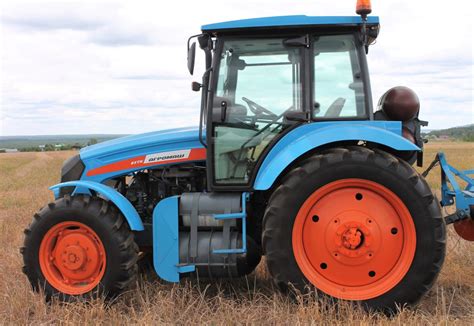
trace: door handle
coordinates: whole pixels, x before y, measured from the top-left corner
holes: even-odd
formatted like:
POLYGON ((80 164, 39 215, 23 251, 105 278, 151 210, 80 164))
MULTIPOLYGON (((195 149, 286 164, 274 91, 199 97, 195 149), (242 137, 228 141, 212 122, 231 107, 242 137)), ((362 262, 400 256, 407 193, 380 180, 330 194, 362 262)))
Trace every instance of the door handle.
POLYGON ((221 122, 225 122, 226 118, 227 104, 227 102, 225 101, 221 101, 221 122))

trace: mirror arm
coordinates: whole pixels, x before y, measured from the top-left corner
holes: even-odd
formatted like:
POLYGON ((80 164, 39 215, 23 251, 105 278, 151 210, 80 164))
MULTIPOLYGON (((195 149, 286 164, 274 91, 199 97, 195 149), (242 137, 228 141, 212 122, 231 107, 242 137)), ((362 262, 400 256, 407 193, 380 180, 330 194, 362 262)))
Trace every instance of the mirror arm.
POLYGON ((208 93, 210 92, 208 88, 210 72, 211 72, 212 68, 207 68, 202 77, 202 81, 201 88, 202 92, 201 97, 201 108, 199 124, 199 140, 202 145, 207 149, 207 145, 202 136, 203 122, 203 121, 206 117, 204 116, 206 105, 207 107, 207 100, 209 95, 208 93))
POLYGON ((198 34, 190 36, 187 41, 187 51, 189 51, 190 47, 190 43, 193 38, 198 37, 203 35, 202 33, 200 34, 198 34))

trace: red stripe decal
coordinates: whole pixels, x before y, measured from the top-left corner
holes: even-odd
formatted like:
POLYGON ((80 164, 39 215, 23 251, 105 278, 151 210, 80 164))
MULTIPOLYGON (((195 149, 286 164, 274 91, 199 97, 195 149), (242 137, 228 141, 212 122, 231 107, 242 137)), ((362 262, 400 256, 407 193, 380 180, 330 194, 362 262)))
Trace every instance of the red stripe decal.
POLYGON ((93 169, 87 172, 86 176, 92 176, 135 168, 146 167, 190 161, 201 161, 206 159, 206 148, 196 148, 194 149, 180 150, 157 153, 140 156, 129 159, 116 162, 93 169))

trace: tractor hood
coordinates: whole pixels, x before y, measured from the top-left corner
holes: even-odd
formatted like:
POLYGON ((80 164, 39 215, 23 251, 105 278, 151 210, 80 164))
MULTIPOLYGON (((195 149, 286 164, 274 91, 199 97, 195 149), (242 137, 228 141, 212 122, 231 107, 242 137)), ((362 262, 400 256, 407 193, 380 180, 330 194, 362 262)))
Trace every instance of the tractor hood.
POLYGON ((83 148, 80 152, 80 155, 83 160, 87 160, 94 157, 100 156, 100 157, 136 150, 139 148, 154 147, 167 144, 178 143, 193 140, 199 141, 199 129, 196 127, 186 127, 182 128, 179 128, 157 131, 135 135, 131 135, 122 137, 107 141, 83 148))
POLYGON ((110 178, 157 165, 185 162, 188 161, 198 161, 205 160, 205 150, 199 139, 199 129, 195 127, 186 127, 159 131, 135 135, 126 136, 83 148, 80 152, 80 159, 85 166, 81 179, 86 180, 102 181, 110 178))

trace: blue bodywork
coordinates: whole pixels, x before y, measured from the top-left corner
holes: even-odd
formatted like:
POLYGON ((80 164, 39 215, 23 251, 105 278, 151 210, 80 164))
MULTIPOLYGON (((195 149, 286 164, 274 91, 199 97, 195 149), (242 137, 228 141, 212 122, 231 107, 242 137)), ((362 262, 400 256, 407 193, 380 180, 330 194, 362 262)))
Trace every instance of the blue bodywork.
POLYGON ((418 151, 421 149, 401 136, 401 122, 397 121, 340 121, 336 122, 320 122, 302 125, 287 134, 273 147, 265 158, 258 172, 253 188, 256 190, 265 190, 269 189, 281 173, 294 161, 304 154, 318 147, 332 143, 343 141, 366 141, 380 144, 394 149, 400 151, 418 151))
POLYGON ((74 186, 79 188, 92 190, 95 191, 103 196, 113 202, 122 213, 127 220, 131 230, 136 231, 143 231, 144 229, 143 224, 137 212, 131 203, 121 194, 112 188, 100 183, 88 181, 83 181, 79 180, 77 181, 71 181, 55 185, 49 188, 49 189, 54 191, 55 198, 58 198, 60 194, 59 193, 60 188, 65 187, 69 187, 74 186))
MULTIPOLYGON (((236 29, 260 28, 269 27, 286 27, 303 26, 307 27, 312 26, 320 26, 335 25, 346 26, 362 24, 362 20, 360 16, 317 16, 295 15, 290 16, 283 16, 267 17, 247 19, 238 20, 204 25, 201 27, 202 31, 214 31, 236 29)), ((370 16, 366 18, 368 24, 379 24, 379 17, 375 16, 370 16)))
POLYGON ((88 171, 115 162, 154 153, 185 149, 204 148, 199 139, 199 132, 198 128, 189 127, 183 128, 165 130, 123 137, 86 147, 80 151, 80 156, 86 167, 81 179, 102 182, 108 179, 122 175, 127 175, 135 171, 144 169, 140 167, 127 169, 112 173, 108 173, 92 176, 87 175, 88 171))
POLYGON ((438 153, 437 158, 441 167, 441 193, 442 197, 441 204, 443 206, 448 206, 453 205, 455 200, 457 212, 460 216, 470 216, 470 206, 474 206, 474 180, 468 175, 474 175, 474 170, 459 171, 447 163, 444 153, 438 153), (458 177, 467 183, 463 190, 455 178, 458 177))
POLYGON ((179 282, 179 273, 192 272, 196 269, 194 265, 186 265, 180 266, 179 261, 179 241, 178 208, 178 196, 174 196, 163 199, 158 203, 153 212, 153 260, 155 270, 160 278, 169 282, 179 282))

